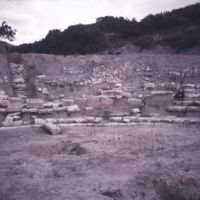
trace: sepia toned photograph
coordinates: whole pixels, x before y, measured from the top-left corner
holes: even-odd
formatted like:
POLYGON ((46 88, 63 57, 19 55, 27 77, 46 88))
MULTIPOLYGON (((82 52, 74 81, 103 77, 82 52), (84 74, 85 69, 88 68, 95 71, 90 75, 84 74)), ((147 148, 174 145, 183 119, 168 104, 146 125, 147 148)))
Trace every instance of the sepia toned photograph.
POLYGON ((200 1, 196 0, 52 0, 0 0, 0 200, 200 200, 200 1))

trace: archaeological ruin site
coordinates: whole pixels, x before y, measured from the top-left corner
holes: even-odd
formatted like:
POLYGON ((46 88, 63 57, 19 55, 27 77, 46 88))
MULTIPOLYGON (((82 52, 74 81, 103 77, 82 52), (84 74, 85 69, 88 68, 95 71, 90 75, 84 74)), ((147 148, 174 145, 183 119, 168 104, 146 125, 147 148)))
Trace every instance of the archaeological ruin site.
POLYGON ((26 200, 60 200, 68 199, 114 200, 145 199, 172 200, 176 199, 199 200, 200 173, 200 134, 200 81, 200 56, 187 55, 145 54, 99 55, 85 55, 59 56, 43 54, 28 54, 8 53, 2 51, 0 57, 0 88, 0 118, 1 126, 0 131, 1 151, 0 172, 1 176, 0 189, 0 200, 7 200, 21 199, 26 200), (180 87, 184 90, 181 96, 180 87))
POLYGON ((0 200, 200 200, 200 3, 193 0, 154 1, 140 0, 119 0, 115 1, 105 0, 98 2, 94 0, 19 0, 0 0, 0 200))

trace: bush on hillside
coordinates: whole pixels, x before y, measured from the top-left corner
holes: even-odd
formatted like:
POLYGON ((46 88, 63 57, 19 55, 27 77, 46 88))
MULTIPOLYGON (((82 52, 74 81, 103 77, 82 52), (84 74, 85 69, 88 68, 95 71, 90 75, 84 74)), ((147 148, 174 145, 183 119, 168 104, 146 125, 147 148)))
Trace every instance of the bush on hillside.
POLYGON ((140 48, 141 50, 144 49, 148 49, 153 47, 154 45, 154 41, 152 37, 148 35, 143 35, 139 37, 134 41, 134 44, 140 48))

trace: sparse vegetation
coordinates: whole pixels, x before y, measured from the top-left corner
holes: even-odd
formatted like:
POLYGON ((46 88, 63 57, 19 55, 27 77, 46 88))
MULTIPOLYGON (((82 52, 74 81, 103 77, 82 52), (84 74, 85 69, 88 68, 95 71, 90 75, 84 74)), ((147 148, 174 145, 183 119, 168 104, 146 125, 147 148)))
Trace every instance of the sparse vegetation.
POLYGON ((0 26, 0 38, 6 39, 10 41, 13 41, 15 38, 16 30, 15 30, 4 21, 3 21, 1 25, 0 26))

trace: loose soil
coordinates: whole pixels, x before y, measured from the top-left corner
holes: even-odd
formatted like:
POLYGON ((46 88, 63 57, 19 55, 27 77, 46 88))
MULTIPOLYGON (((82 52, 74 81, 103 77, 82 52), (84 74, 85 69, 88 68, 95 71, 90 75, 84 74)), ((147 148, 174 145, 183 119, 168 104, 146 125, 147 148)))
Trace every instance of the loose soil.
POLYGON ((109 200, 154 199, 173 200, 175 199, 200 200, 200 137, 199 126, 193 125, 147 124, 139 124, 134 126, 80 127, 62 127, 64 134, 57 136, 51 136, 46 134, 39 128, 23 128, 4 130, 6 129, 0 129, 0 200, 109 200))

